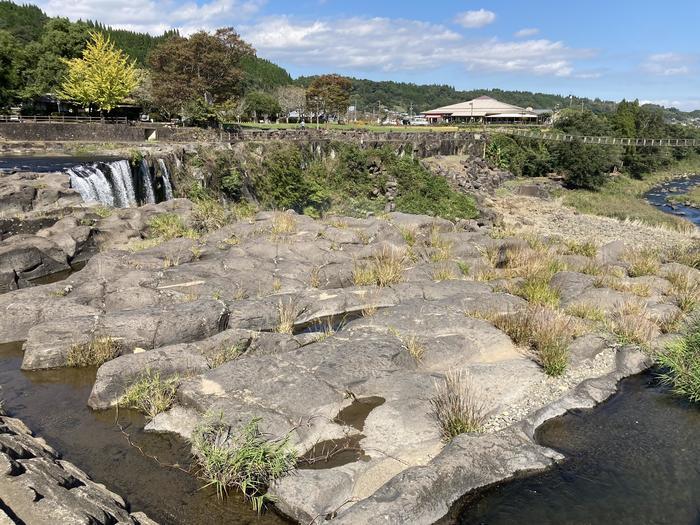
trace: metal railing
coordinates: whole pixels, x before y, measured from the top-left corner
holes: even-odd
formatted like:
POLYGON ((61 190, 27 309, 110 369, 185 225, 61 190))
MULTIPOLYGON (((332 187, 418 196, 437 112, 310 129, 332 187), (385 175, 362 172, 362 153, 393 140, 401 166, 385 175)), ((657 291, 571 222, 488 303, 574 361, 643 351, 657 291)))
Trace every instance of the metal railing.
POLYGON ((541 140, 561 142, 570 142, 579 141, 585 144, 616 145, 621 146, 675 147, 700 147, 700 139, 674 139, 670 138, 664 139, 657 138, 653 139, 649 138, 628 138, 597 136, 583 136, 552 132, 553 133, 544 133, 522 129, 497 129, 498 132, 506 135, 517 136, 541 140))
POLYGON ((0 115, 0 122, 10 122, 49 123, 107 123, 128 124, 128 117, 110 117, 88 116, 68 116, 64 115, 38 116, 12 115, 0 115))

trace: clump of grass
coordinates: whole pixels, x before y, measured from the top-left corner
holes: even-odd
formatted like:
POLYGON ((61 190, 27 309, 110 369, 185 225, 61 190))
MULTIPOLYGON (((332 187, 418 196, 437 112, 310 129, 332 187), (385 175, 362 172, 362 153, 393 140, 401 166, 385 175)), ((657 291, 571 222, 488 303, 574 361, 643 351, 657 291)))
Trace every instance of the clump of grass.
POLYGON ((414 335, 403 335, 395 329, 389 329, 390 332, 401 341, 403 349, 405 349, 414 360, 419 363, 423 360, 425 353, 425 348, 418 337, 414 335))
POLYGON ((214 231, 221 228, 230 222, 229 218, 229 214, 224 206, 216 200, 212 198, 201 198, 196 201, 192 211, 192 222, 195 229, 202 233, 206 233, 214 231))
POLYGON ((321 270, 321 266, 315 266, 311 269, 309 279, 309 283, 312 288, 319 288, 321 284, 320 274, 321 270))
POLYGON ((113 210, 112 209, 105 206, 96 206, 92 211, 97 215, 102 218, 106 218, 111 216, 113 212, 113 210))
POLYGON ((232 211, 237 221, 238 220, 243 220, 251 218, 257 213, 258 209, 256 205, 246 200, 242 200, 232 205, 232 211))
POLYGON ((586 303, 581 303, 568 306, 565 311, 566 314, 572 316, 596 322, 604 322, 606 319, 606 314, 600 307, 586 303))
POLYGON ((108 336, 98 336, 85 343, 73 344, 68 351, 67 360, 67 366, 83 368, 81 367, 99 366, 115 358, 121 354, 122 346, 118 340, 108 336))
POLYGON ((461 273, 464 277, 468 277, 470 273, 471 269, 470 265, 467 263, 463 261, 457 261, 457 264, 461 273))
POLYGON ((568 254, 579 255, 589 257, 593 257, 597 254, 598 248, 596 244, 592 241, 586 241, 580 242, 572 240, 566 240, 565 244, 568 254))
POLYGON ((669 262, 675 262, 700 270, 700 246, 693 244, 695 245, 679 246, 674 248, 666 254, 666 260, 669 262))
POLYGON ((405 259, 405 252, 399 249, 387 246, 384 246, 374 254, 370 261, 356 262, 353 269, 353 281, 355 285, 361 286, 375 284, 381 287, 388 286, 402 281, 405 259))
POLYGON ((446 240, 441 237, 438 228, 432 228, 429 241, 430 255, 431 262, 441 262, 450 260, 452 257, 452 250, 453 246, 452 242, 446 240))
POLYGON ((148 225, 151 235, 167 241, 176 238, 197 238, 197 233, 193 230, 186 227, 181 217, 173 213, 167 213, 154 216, 148 221, 148 225))
POLYGON ((560 302, 560 295, 559 291, 551 286, 548 281, 540 277, 531 277, 526 279, 514 289, 515 294, 523 298, 534 305, 557 307, 560 302))
POLYGON ((568 362, 568 348, 577 330, 575 323, 567 316, 558 311, 541 307, 531 307, 525 310, 512 313, 491 315, 489 320, 498 328, 506 333, 516 344, 529 347, 534 353, 538 361, 548 375, 553 376, 559 376, 565 372, 568 362))
POLYGON ((652 339, 658 335, 659 329, 658 325, 651 319, 645 303, 637 300, 630 300, 619 304, 611 313, 608 323, 608 327, 611 332, 616 335, 619 341, 623 344, 630 344, 643 346, 647 346, 652 339))
POLYGON ((326 322, 317 322, 316 324, 318 328, 316 337, 316 341, 319 342, 323 341, 327 339, 336 333, 336 328, 335 328, 331 319, 326 319, 326 322))
POLYGON ((607 268, 603 264, 598 261, 594 259, 590 259, 580 268, 580 272, 587 275, 596 276, 600 276, 606 274, 607 268))
POLYGON ((497 270, 493 268, 483 267, 479 267, 474 275, 474 280, 482 282, 491 281, 499 278, 499 274, 497 270))
POLYGON ((127 248, 130 252, 134 253, 149 249, 159 245, 163 243, 166 240, 161 238, 155 237, 157 238, 153 238, 128 241, 127 248))
POLYGON ((433 271, 433 280, 440 281, 453 280, 457 278, 452 266, 446 263, 441 263, 436 266, 433 271))
POLYGON ((127 388, 119 401, 120 406, 137 410, 145 414, 148 418, 152 419, 157 415, 169 409, 173 404, 180 378, 176 375, 166 378, 161 378, 159 371, 154 373, 149 370, 144 374, 134 383, 127 388))
POLYGON ((210 416, 194 429, 191 440, 195 458, 199 468, 199 476, 207 486, 214 487, 219 497, 223 498, 231 488, 237 489, 249 500, 256 511, 260 512, 269 497, 267 491, 272 482, 290 472, 296 467, 297 453, 289 444, 289 435, 274 441, 266 439, 259 430, 260 418, 255 418, 237 432, 233 432, 220 415, 217 420, 210 416))
POLYGON ((297 221, 294 215, 290 213, 284 213, 278 212, 273 215, 271 227, 271 233, 274 235, 286 235, 297 232, 297 221))
POLYGON ((206 357, 207 365, 211 369, 217 368, 228 362, 233 361, 241 355, 242 351, 240 347, 235 345, 230 346, 226 345, 220 348, 215 352, 206 357))
POLYGON ((685 335, 680 339, 669 344, 665 351, 658 354, 656 358, 657 364, 664 369, 659 376, 662 383, 670 387, 674 394, 687 398, 694 403, 700 402, 700 317, 691 323, 685 335))
POLYGON ((416 242, 416 232, 415 228, 404 227, 400 229, 402 236, 409 247, 413 247, 416 242))
POLYGON ((482 429, 486 413, 485 405, 472 383, 471 378, 467 372, 450 370, 446 374, 443 380, 435 383, 435 394, 431 399, 432 415, 438 424, 444 441, 449 441, 460 434, 478 432, 482 429))
POLYGON ((275 332, 286 334, 293 334, 294 323, 298 315, 298 310, 296 302, 291 299, 286 301, 280 300, 278 304, 278 322, 275 332))
POLYGON ((493 268, 498 265, 500 258, 500 249, 498 245, 494 244, 490 244, 486 246, 479 245, 477 248, 480 253, 493 268))
POLYGON ((650 284, 646 283, 634 283, 626 282, 616 278, 607 275, 603 275, 596 278, 593 285, 598 288, 609 288, 617 291, 630 293, 642 297, 648 297, 651 295, 652 291, 650 284))
POLYGON ((678 307, 684 312, 688 313, 693 311, 700 306, 700 280, 694 280, 689 271, 673 271, 666 274, 666 279, 671 283, 672 289, 671 294, 674 298, 678 307))
POLYGON ((623 255, 622 260, 628 264, 628 272, 631 277, 638 277, 648 275, 654 275, 659 271, 660 265, 660 257, 658 251, 652 249, 642 248, 633 248, 627 250, 623 255))

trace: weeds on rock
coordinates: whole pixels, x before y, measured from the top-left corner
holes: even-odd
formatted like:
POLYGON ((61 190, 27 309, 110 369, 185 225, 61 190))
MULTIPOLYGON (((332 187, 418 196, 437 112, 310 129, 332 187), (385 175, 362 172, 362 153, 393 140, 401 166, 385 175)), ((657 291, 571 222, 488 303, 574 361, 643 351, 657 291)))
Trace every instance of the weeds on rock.
POLYGON ((482 429, 486 413, 485 405, 479 394, 477 393, 470 376, 466 371, 459 371, 449 370, 443 380, 435 382, 435 393, 430 402, 433 416, 440 428, 441 434, 444 441, 449 441, 460 434, 478 432, 482 429))
POLYGON ((402 346, 417 363, 422 362, 425 354, 425 348, 420 341, 415 335, 403 335, 397 330, 390 328, 389 331, 402 342, 402 346))
POLYGON ((678 307, 684 312, 688 313, 693 311, 700 306, 700 279, 694 279, 689 271, 672 271, 667 274, 666 279, 672 284, 672 290, 671 294, 674 298, 678 307))
POLYGON ((583 303, 569 305, 565 310, 565 314, 572 316, 595 322, 604 322, 606 319, 606 314, 602 309, 594 305, 583 303))
POLYGON ((468 277, 470 273, 471 269, 470 265, 467 263, 463 261, 457 261, 457 264, 463 277, 468 277))
POLYGON ((452 266, 448 263, 441 263, 436 266, 433 271, 433 280, 440 281, 453 280, 457 278, 452 266))
POLYGON ((413 247, 416 242, 416 229, 411 227, 404 227, 400 229, 401 233, 404 240, 409 247, 413 247))
POLYGON ((547 280, 539 277, 529 277, 514 289, 515 294, 523 298, 534 305, 557 307, 560 301, 560 295, 559 291, 552 287, 547 280))
POLYGON ((278 212, 273 215, 271 227, 271 232, 273 236, 286 235, 296 232, 297 226, 297 221, 294 215, 290 213, 286 213, 278 212))
POLYGON ((286 334, 293 334, 294 323, 298 315, 298 310, 296 302, 290 299, 288 301, 280 300, 278 304, 278 322, 275 332, 286 334))
POLYGON ((608 327, 611 332, 616 335, 619 341, 623 344, 633 344, 643 346, 647 346, 652 339, 658 335, 659 329, 658 325, 650 318, 646 304, 640 301, 630 300, 620 304, 612 311, 608 323, 608 327))
POLYGON ((209 416, 194 429, 191 440, 195 459, 199 469, 199 476, 207 487, 213 487, 220 498, 224 497, 231 488, 237 489, 249 500, 256 511, 260 512, 269 497, 267 491, 272 482, 290 472, 296 467, 297 453, 289 444, 289 435, 279 440, 272 441, 265 438, 259 430, 260 418, 255 418, 237 432, 233 432, 231 427, 223 421, 223 414, 216 418, 209 416))
POLYGON ((321 284, 320 274, 321 270, 321 266, 314 266, 310 272, 309 281, 309 285, 313 288, 319 288, 321 284))
POLYGON ((651 249, 641 248, 643 249, 628 249, 623 255, 622 259, 629 265, 628 272, 631 277, 638 277, 648 275, 654 275, 659 271, 660 265, 660 259, 658 251, 651 249))
POLYGON ((101 218, 106 218, 111 216, 113 212, 114 211, 110 208, 105 206, 98 206, 94 208, 93 207, 92 211, 101 218))
POLYGON ((665 259, 669 262, 674 262, 700 270, 700 246, 696 244, 682 247, 676 247, 667 253, 665 259))
POLYGON ((229 214, 222 204, 213 198, 201 198, 196 200, 192 212, 192 223, 196 231, 203 233, 208 233, 221 228, 230 222, 229 214))
POLYGON ((122 346, 118 340, 108 336, 98 336, 85 343, 73 344, 68 351, 67 360, 67 366, 83 368, 81 367, 99 366, 115 358, 121 354, 122 346))
POLYGON ((437 227, 432 227, 429 241, 430 255, 431 262, 441 262, 450 260, 452 257, 452 253, 453 243, 440 237, 440 232, 437 227))
POLYGON ((159 238, 165 241, 177 238, 187 238, 196 239, 198 236, 195 231, 186 227, 180 216, 174 213, 167 213, 154 216, 148 222, 148 226, 153 237, 159 238))
POLYGON ((565 241, 566 250, 568 254, 576 255, 580 255, 588 257, 593 257, 597 254, 598 248, 594 242, 590 241, 586 241, 580 242, 572 240, 565 241))
POLYGON ((177 375, 162 379, 159 372, 152 373, 150 370, 145 373, 134 383, 127 388, 119 401, 119 405, 128 408, 134 409, 145 414, 149 419, 153 419, 156 415, 167 410, 172 406, 179 383, 179 378, 177 375))
POLYGON ((240 347, 234 345, 232 346, 224 346, 222 347, 212 354, 206 356, 207 365, 211 369, 217 368, 228 362, 233 361, 241 355, 242 351, 240 347))
POLYGON ((558 376, 565 372, 568 362, 568 349, 577 330, 576 324, 567 316, 556 310, 542 307, 531 307, 525 310, 512 313, 491 315, 489 320, 498 328, 507 334, 516 344, 529 347, 534 353, 537 360, 549 376, 558 376))
POLYGON ((694 403, 700 402, 700 318, 696 318, 690 325, 685 335, 680 339, 669 344, 665 351, 658 354, 655 361, 664 370, 659 376, 662 383, 670 387, 674 394, 687 398, 694 403))
POLYGON ((630 293, 642 297, 648 297, 651 295, 652 291, 650 284, 646 283, 633 283, 625 281, 606 275, 596 277, 593 284, 597 288, 609 288, 617 291, 630 293))
POLYGON ((356 261, 353 270, 353 283, 358 286, 363 286, 375 284, 381 287, 387 286, 398 283, 402 280, 405 260, 405 251, 393 247, 384 246, 374 254, 371 260, 360 262, 356 261))

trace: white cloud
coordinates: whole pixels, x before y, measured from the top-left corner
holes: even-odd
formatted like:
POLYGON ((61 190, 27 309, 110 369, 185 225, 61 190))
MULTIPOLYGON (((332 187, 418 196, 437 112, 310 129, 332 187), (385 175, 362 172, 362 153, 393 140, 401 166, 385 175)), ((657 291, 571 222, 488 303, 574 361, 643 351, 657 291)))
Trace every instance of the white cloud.
POLYGON ((517 41, 502 41, 498 39, 471 40, 441 25, 418 21, 381 18, 351 18, 328 21, 301 21, 284 16, 264 19, 255 25, 241 26, 241 34, 254 45, 261 55, 281 63, 323 69, 379 70, 383 71, 436 69, 448 65, 461 66, 470 70, 480 70, 533 73, 539 75, 569 76, 573 71, 572 60, 584 52, 570 49, 561 42, 555 42, 544 39, 517 41))
POLYGON ((677 76, 688 75, 691 71, 690 65, 692 58, 681 54, 668 52, 670 53, 659 53, 650 55, 641 67, 648 73, 659 76, 677 76))
POLYGON ((483 9, 473 10, 459 13, 455 19, 455 22, 466 28, 481 28, 494 22, 496 18, 496 14, 494 12, 483 9))
POLYGON ((649 104, 653 104, 669 108, 674 107, 683 111, 689 111, 700 110, 700 99, 682 99, 678 100, 668 99, 652 99, 648 100, 640 100, 640 105, 649 104))
POLYGON ((245 20, 259 11, 266 0, 207 0, 200 2, 193 0, 180 1, 172 0, 39 0, 34 3, 52 16, 67 16, 73 20, 96 20, 114 27, 157 34, 171 28, 179 28, 185 35, 200 29, 211 29, 228 25, 245 20))
POLYGON ((539 34, 540 30, 537 28, 523 28, 516 32, 514 36, 521 38, 526 37, 530 37, 539 34))

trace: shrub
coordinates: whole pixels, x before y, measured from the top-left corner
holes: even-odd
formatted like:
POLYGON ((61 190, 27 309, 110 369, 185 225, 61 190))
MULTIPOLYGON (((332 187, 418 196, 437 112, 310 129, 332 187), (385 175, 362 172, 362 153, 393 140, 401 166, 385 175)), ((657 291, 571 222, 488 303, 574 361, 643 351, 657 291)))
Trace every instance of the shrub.
POLYGON ((269 498, 267 491, 271 482, 294 470, 297 460, 297 453, 289 444, 289 434, 280 440, 272 441, 265 439, 259 429, 260 418, 253 419, 247 425, 236 432, 232 432, 231 427, 223 422, 222 415, 217 420, 209 416, 194 429, 191 440, 196 461, 199 468, 199 476, 207 485, 215 488, 218 496, 222 499, 231 487, 238 490, 251 502, 254 509, 260 512, 269 498))
POLYGON ((518 345, 527 346, 533 350, 538 361, 549 376, 556 376, 563 374, 566 369, 568 361, 568 348, 576 331, 576 326, 569 317, 557 311, 541 307, 531 307, 526 310, 512 313, 491 315, 489 320, 498 328, 503 331, 518 345))
POLYGON ((193 238, 197 237, 196 233, 191 229, 187 228, 180 217, 173 213, 167 213, 154 216, 147 222, 152 236, 160 238, 164 240, 169 240, 180 237, 193 238))
POLYGON ((629 265, 628 272, 631 277, 636 277, 648 275, 654 275, 659 271, 660 265, 660 259, 659 254, 656 250, 648 249, 628 249, 623 255, 623 261, 629 265))
POLYGON ((685 335, 680 339, 669 344, 665 351, 660 353, 656 358, 657 364, 664 369, 659 376, 662 383, 670 387, 676 395, 686 397, 692 402, 696 403, 700 402, 700 317, 691 323, 685 335))
POLYGON ((71 367, 81 367, 100 366, 106 362, 115 358, 121 354, 122 348, 121 343, 115 339, 108 336, 93 337, 88 343, 75 344, 70 347, 67 357, 67 364, 71 367))
POLYGON ((441 382, 435 382, 435 394, 431 399, 432 415, 439 426, 443 440, 449 441, 458 435, 465 433, 480 432, 485 418, 486 412, 484 404, 477 393, 467 372, 450 370, 441 382))
POLYGON ((144 374, 134 383, 127 388, 119 401, 120 406, 137 410, 145 414, 151 419, 160 413, 169 409, 172 405, 175 399, 176 392, 179 382, 179 376, 173 376, 163 379, 158 372, 153 373, 149 370, 144 374))

